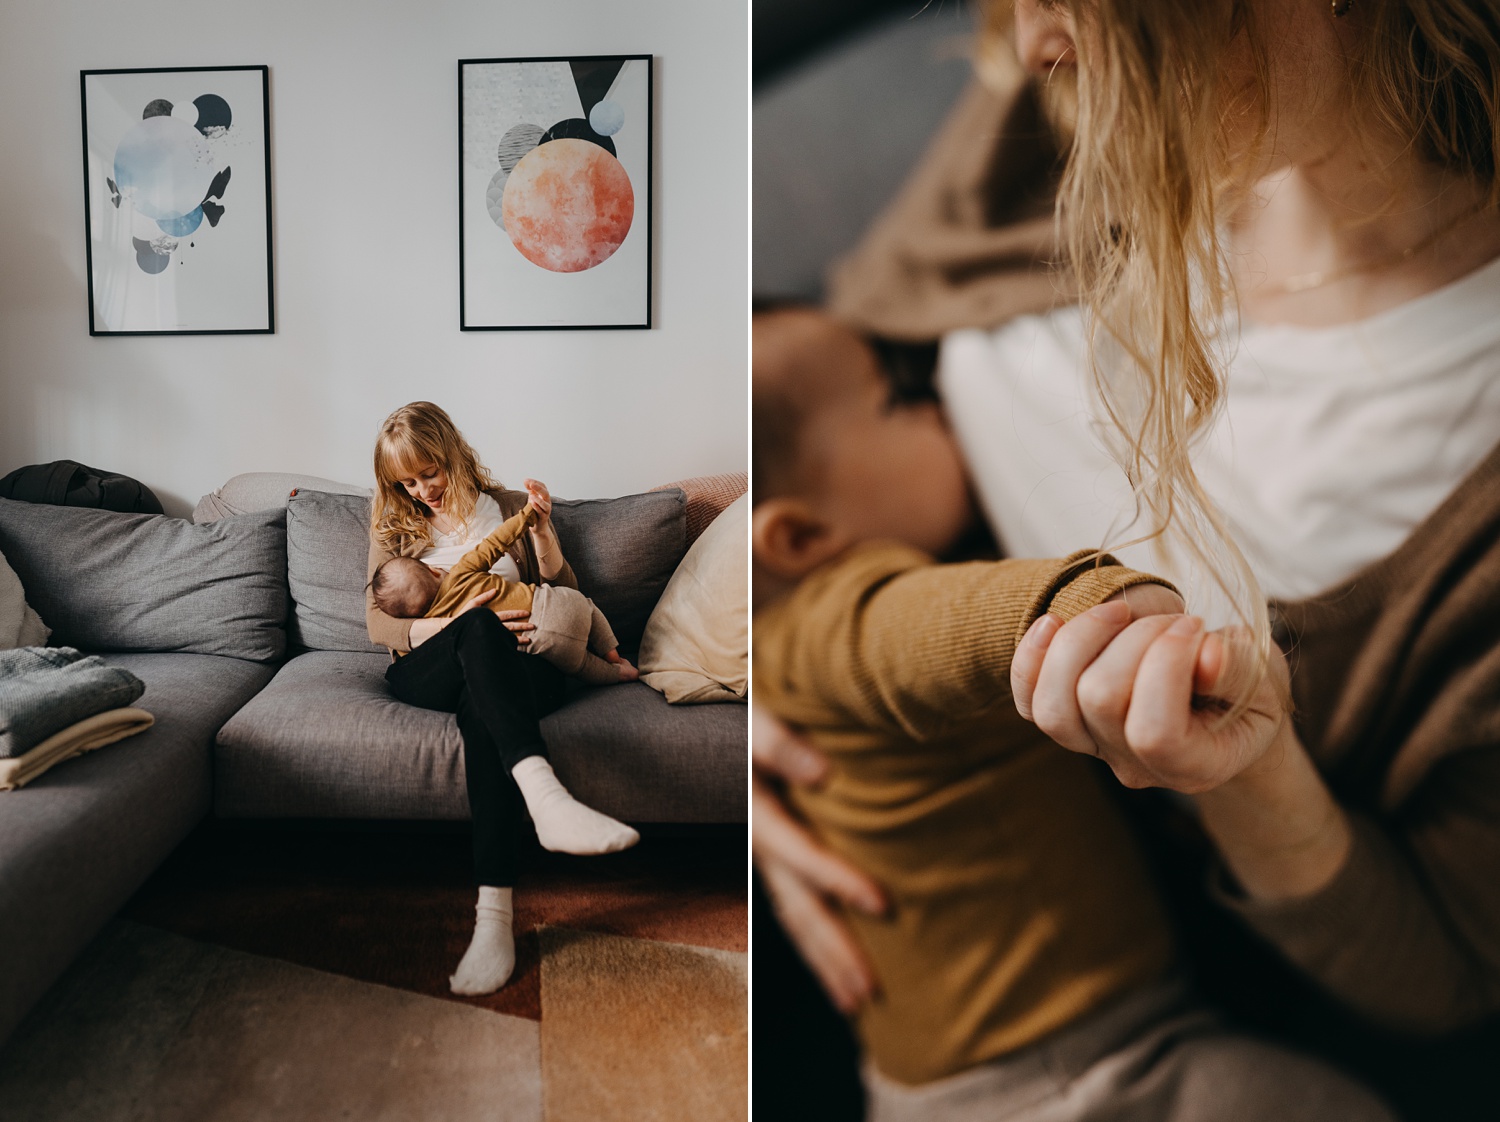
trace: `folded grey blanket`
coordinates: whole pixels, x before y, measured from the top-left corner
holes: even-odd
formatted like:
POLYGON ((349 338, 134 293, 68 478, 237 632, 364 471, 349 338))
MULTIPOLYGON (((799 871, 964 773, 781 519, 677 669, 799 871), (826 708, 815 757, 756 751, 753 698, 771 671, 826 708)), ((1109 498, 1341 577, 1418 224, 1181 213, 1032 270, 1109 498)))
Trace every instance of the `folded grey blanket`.
POLYGON ((144 682, 126 670, 107 665, 98 656, 84 656, 74 648, 23 647, 0 651, 0 760, 19 756, 61 730, 104 711, 129 706, 145 692, 144 682))

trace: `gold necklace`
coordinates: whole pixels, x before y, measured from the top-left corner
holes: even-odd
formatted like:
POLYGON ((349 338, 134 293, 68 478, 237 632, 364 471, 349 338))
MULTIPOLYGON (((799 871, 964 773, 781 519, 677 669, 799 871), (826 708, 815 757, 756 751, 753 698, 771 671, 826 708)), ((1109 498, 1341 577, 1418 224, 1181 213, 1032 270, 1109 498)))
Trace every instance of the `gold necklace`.
POLYGON ((1328 285, 1355 275, 1397 267, 1431 246, 1488 207, 1487 199, 1474 208, 1461 212, 1454 218, 1409 247, 1397 253, 1369 262, 1328 270, 1311 272, 1297 275, 1272 285, 1259 289, 1257 295, 1266 296, 1293 295, 1328 285))

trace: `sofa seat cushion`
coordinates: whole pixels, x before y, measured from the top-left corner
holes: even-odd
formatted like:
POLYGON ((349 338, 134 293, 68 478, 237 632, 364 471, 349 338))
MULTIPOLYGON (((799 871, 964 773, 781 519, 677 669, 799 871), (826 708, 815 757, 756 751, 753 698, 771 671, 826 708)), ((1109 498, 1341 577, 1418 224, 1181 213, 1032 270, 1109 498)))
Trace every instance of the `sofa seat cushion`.
POLYGON ((159 653, 103 656, 139 677, 147 687, 137 704, 156 716, 156 724, 144 733, 64 763, 19 790, 0 793, 0 963, 0 1042, 25 1012, 174 847, 210 809, 210 751, 216 729, 272 677, 272 668, 254 662, 206 655, 159 653))
POLYGON ((451 715, 409 706, 392 698, 384 678, 389 654, 342 651, 309 651, 287 662, 268 686, 219 731, 215 765, 215 812, 222 817, 414 819, 466 819, 460 736, 451 715))
MULTIPOLYGON (((462 742, 452 715, 408 706, 391 697, 384 679, 388 657, 354 652, 312 651, 295 658, 219 732, 215 774, 215 810, 219 816, 260 818, 467 819, 462 742)), ((673 708, 648 688, 636 683, 579 692, 542 724, 556 770, 573 792, 600 810, 636 822, 720 822, 745 820, 746 721, 743 707, 673 708)))

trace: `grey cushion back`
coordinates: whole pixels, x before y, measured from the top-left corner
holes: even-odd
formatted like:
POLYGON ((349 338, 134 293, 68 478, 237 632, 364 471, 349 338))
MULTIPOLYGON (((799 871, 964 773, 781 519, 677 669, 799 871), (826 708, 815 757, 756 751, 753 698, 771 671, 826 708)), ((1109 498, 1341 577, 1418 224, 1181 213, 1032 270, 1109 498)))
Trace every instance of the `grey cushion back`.
POLYGON ((0 499, 0 549, 21 580, 29 602, 52 629, 51 643, 95 651, 191 652, 267 662, 282 658, 286 644, 287 589, 284 514, 280 509, 249 514, 199 526, 177 518, 25 503, 0 499))
POLYGON ((365 496, 300 490, 287 501, 288 578, 293 605, 288 627, 292 644, 314 650, 385 651, 369 640, 365 619, 365 577, 369 546, 370 499, 365 496))
POLYGON ((582 592, 591 597, 604 613, 627 655, 637 650, 645 624, 687 548, 686 497, 680 489, 670 489, 613 499, 560 501, 554 504, 553 517, 564 553, 573 568, 582 592))
MULTIPOLYGON (((575 569, 582 590, 599 604, 628 653, 638 646, 645 623, 686 549, 686 499, 679 489, 603 500, 559 500, 552 511, 565 556, 575 569)), ((369 539, 369 500, 364 497, 300 490, 287 503, 288 576, 293 604, 290 625, 292 643, 314 650, 372 651, 365 626, 365 579, 369 539)))

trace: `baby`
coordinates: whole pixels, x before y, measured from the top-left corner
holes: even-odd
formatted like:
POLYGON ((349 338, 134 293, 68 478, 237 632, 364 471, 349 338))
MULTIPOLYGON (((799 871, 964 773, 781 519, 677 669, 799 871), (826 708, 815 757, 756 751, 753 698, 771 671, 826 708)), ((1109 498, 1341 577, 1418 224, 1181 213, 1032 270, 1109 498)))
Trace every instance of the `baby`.
POLYGON ((447 570, 432 567, 410 557, 396 557, 381 564, 374 574, 369 587, 378 607, 390 617, 447 617, 476 595, 493 590, 496 595, 485 605, 493 611, 528 610, 534 629, 522 650, 545 657, 560 669, 591 684, 604 685, 638 679, 638 670, 618 654, 618 642, 601 610, 574 588, 522 584, 490 572, 491 568, 536 520, 535 498, 447 570))
MULTIPOLYGON (((1016 714, 1008 686, 1011 658, 1031 623, 1047 612, 1068 618, 1112 599, 1126 599, 1134 613, 1181 612, 1181 601, 1166 583, 1087 550, 1063 559, 938 563, 963 535, 973 516, 962 461, 935 403, 897 401, 871 344, 827 316, 805 308, 761 313, 753 319, 753 444, 754 685, 757 702, 798 730, 830 760, 829 776, 817 789, 793 789, 792 800, 823 842, 884 885, 892 904, 887 916, 846 915, 879 978, 880 992, 857 1014, 872 1120, 989 1117, 1039 1068, 1067 1080, 1109 1057, 1116 1073, 1142 1070, 1121 1055, 1185 1010, 1170 925, 1152 876, 1095 762, 1060 748, 1016 714)), ((1156 1095, 1203 1070, 1192 1034, 1172 1038, 1156 1095)), ((1026 1117, 1089 1118, 1082 1097, 1026 1117)), ((1119 1082, 1095 1090, 1109 1103, 1130 1097, 1119 1082)), ((1221 1072, 1225 1103, 1233 1103, 1234 1069, 1221 1072)), ((1167 1109, 1141 1116, 1179 1117, 1167 1109)))

